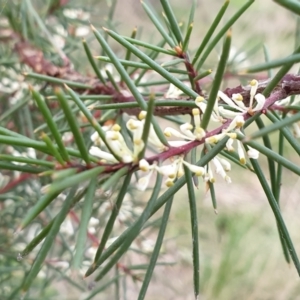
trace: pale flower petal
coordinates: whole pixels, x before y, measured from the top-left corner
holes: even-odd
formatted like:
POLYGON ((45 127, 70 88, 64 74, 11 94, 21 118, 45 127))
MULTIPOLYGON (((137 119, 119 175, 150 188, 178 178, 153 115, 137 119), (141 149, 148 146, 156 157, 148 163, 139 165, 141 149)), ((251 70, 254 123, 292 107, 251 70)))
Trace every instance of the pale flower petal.
POLYGON ((249 150, 247 152, 248 157, 254 159, 258 159, 259 155, 259 152, 255 149, 249 146, 248 145, 249 150))

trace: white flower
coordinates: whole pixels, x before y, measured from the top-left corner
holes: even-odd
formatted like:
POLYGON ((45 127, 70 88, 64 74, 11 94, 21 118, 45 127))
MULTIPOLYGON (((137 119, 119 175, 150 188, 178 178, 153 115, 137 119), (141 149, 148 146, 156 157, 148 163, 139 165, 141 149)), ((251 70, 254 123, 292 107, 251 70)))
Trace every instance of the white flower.
POLYGON ((193 110, 193 114, 195 126, 194 128, 193 125, 189 123, 185 123, 181 125, 180 126, 180 132, 174 128, 170 127, 165 128, 164 133, 165 137, 170 137, 174 136, 175 137, 180 138, 191 141, 204 139, 203 138, 205 137, 206 133, 204 129, 200 127, 200 118, 199 111, 200 110, 197 109, 193 110))
POLYGON ((246 162, 245 154, 244 153, 244 149, 242 145, 241 141, 237 140, 237 144, 239 159, 241 164, 245 164, 246 162))
POLYGON ((124 163, 129 163, 133 161, 133 154, 126 144, 122 135, 119 131, 121 129, 119 125, 115 124, 112 128, 112 130, 107 131, 106 134, 106 141, 109 146, 114 153, 116 155, 120 157, 124 163))
POLYGON ((216 173, 220 175, 227 183, 231 183, 231 179, 230 178, 226 173, 220 160, 218 157, 214 157, 212 160, 213 164, 215 165, 215 169, 216 173))
POLYGON ((131 119, 126 123, 127 129, 133 132, 133 142, 134 150, 133 152, 134 158, 137 158, 139 154, 144 148, 144 143, 142 139, 142 137, 144 126, 144 120, 141 121, 137 120, 131 119))
POLYGON ((139 161, 139 169, 142 171, 146 172, 150 170, 150 164, 146 161, 148 160, 142 159, 139 161))
POLYGON ((259 152, 255 149, 249 146, 248 145, 249 150, 247 152, 248 157, 254 159, 258 159, 259 155, 259 152))
MULTIPOLYGON (((180 96, 184 94, 181 90, 171 83, 169 86, 169 88, 166 94, 165 93, 165 98, 176 98, 174 99, 180 98, 180 96)), ((190 86, 189 83, 185 82, 186 85, 189 86, 190 86)))
POLYGON ((196 176, 203 176, 205 173, 205 169, 203 167, 195 165, 193 165, 183 160, 183 164, 187 166, 193 173, 195 173, 196 176))
POLYGON ((247 113, 252 114, 256 111, 262 110, 264 106, 265 102, 265 96, 261 94, 260 93, 256 94, 258 87, 258 81, 254 79, 250 82, 250 94, 249 107, 246 107, 243 102, 243 98, 241 94, 234 94, 232 95, 232 99, 226 95, 226 94, 221 91, 218 92, 218 97, 222 99, 225 103, 235 110, 235 111, 230 110, 223 107, 224 106, 219 106, 218 109, 221 114, 225 117, 230 118, 247 113), (253 106, 253 102, 254 98, 256 100, 256 104, 254 108, 253 106))
POLYGON ((149 184, 150 180, 151 177, 154 171, 154 170, 158 170, 156 162, 151 165, 144 159, 143 159, 139 161, 139 169, 144 172, 148 172, 149 173, 139 179, 137 183, 137 189, 141 191, 145 191, 149 184))
POLYGON ((110 153, 104 151, 95 146, 92 146, 89 151, 90 154, 97 157, 102 159, 104 163, 105 162, 107 161, 109 162, 116 163, 118 162, 114 156, 110 153))

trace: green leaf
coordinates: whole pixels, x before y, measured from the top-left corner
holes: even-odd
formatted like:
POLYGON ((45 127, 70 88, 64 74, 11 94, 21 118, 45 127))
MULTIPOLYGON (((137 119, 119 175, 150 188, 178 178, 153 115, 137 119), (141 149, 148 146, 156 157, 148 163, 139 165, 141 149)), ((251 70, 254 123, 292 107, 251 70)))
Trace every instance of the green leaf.
MULTIPOLYGON (((128 61, 130 61, 131 55, 131 51, 129 50, 128 49, 125 56, 125 60, 128 61)), ((137 27, 135 27, 132 32, 131 34, 131 38, 134 39, 136 38, 137 31, 137 27)), ((126 70, 127 70, 126 66, 125 69, 126 70)))
MULTIPOLYGON (((133 61, 123 60, 124 59, 119 59, 119 61, 124 67, 125 70, 127 66, 132 67, 139 69, 137 68, 149 70, 152 68, 148 65, 149 64, 137 62, 133 61)), ((188 73, 184 70, 182 70, 174 68, 169 68, 168 69, 169 65, 165 64, 160 65, 169 72, 171 73, 186 74, 188 73)), ((113 63, 111 59, 105 56, 96 56, 96 60, 97 58, 98 60, 110 63, 113 63)), ((181 59, 180 59, 181 61, 183 60, 181 59)), ((174 61, 172 61, 173 63, 174 63, 174 61)), ((119 89, 118 87, 117 90, 119 89)), ((176 62, 175 60, 175 64, 176 62)))
MULTIPOLYGON (((141 3, 145 11, 152 22, 165 40, 169 45, 172 48, 174 48, 174 43, 170 37, 170 36, 165 30, 163 26, 156 15, 144 1, 141 1, 141 3)), ((109 32, 108 33, 109 35, 109 32)))
POLYGON ((90 160, 87 148, 79 127, 75 116, 71 109, 65 96, 61 89, 56 89, 56 95, 67 120, 74 137, 74 141, 75 141, 84 161, 89 165, 90 164, 90 160))
POLYGON ((43 75, 35 73, 23 73, 24 76, 30 78, 37 79, 39 80, 61 85, 66 84, 70 86, 76 88, 87 89, 91 89, 94 88, 90 85, 85 84, 78 82, 74 82, 69 80, 61 79, 54 77, 43 75))
MULTIPOLYGON (((31 147, 44 153, 50 154, 53 155, 45 142, 36 141, 21 135, 2 128, 0 126, 0 140, 0 144, 2 143, 8 145, 12 145, 21 146, 27 148, 31 147), (12 134, 10 135, 12 136, 2 135, 1 134, 6 133, 12 134)), ((70 148, 66 148, 67 152, 71 155, 76 157, 81 158, 81 153, 77 150, 72 149, 70 148)), ((90 160, 98 163, 98 159, 94 158, 95 157, 90 156, 90 160)), ((58 147, 54 145, 55 146, 57 150, 59 148, 58 147)))
POLYGON ((146 293, 151 279, 153 274, 154 268, 158 265, 157 261, 163 241, 163 240, 168 222, 171 209, 173 202, 173 198, 172 196, 166 203, 160 227, 156 241, 147 270, 139 293, 138 300, 142 300, 145 299, 146 293))
MULTIPOLYGON (((162 53, 168 55, 175 56, 177 55, 175 51, 173 50, 167 50, 159 46, 156 46, 152 44, 147 43, 139 40, 130 38, 125 36, 123 36, 121 37, 132 44, 144 47, 154 51, 158 53, 162 53)), ((166 42, 164 41, 163 41, 164 43, 166 42)))
POLYGON ((75 255, 74 255, 72 264, 74 269, 79 269, 81 266, 84 256, 84 252, 86 247, 86 243, 88 228, 88 224, 92 214, 94 199, 95 192, 97 184, 97 180, 94 176, 90 182, 86 192, 81 215, 79 227, 78 234, 75 247, 75 255))
MULTIPOLYGON (((142 214, 141 215, 128 230, 124 231, 118 239, 118 240, 123 241, 119 244, 120 248, 117 252, 105 266, 100 272, 97 276, 95 280, 98 281, 102 279, 112 267, 116 264, 123 254, 127 251, 131 244, 134 240, 139 234, 142 228, 150 216, 151 212, 159 194, 161 188, 162 180, 162 176, 158 173, 155 185, 153 189, 152 194, 142 214)), ((92 265, 87 271, 85 275, 86 277, 90 275, 106 260, 109 255, 107 257, 107 249, 99 259, 99 260, 92 265)))
POLYGON ((126 176, 124 180, 121 188, 119 192, 110 217, 106 225, 101 238, 101 241, 97 250, 94 260, 94 264, 96 265, 100 258, 104 249, 106 243, 113 229, 114 224, 120 210, 130 182, 132 174, 130 171, 126 176))
POLYGON ((108 78, 108 79, 112 85, 115 91, 119 93, 120 93, 120 89, 113 76, 109 70, 107 69, 105 69, 106 74, 108 78))
MULTIPOLYGON (((175 100, 169 99, 171 100, 157 100, 154 102, 154 106, 157 107, 167 106, 174 107, 183 107, 196 108, 197 106, 194 101, 179 100, 175 100)), ((118 109, 135 108, 140 106, 137 102, 128 102, 126 103, 120 103, 104 104, 97 106, 93 107, 96 109, 104 110, 113 109, 118 109)))
POLYGON ((272 69, 278 67, 283 66, 287 64, 296 63, 300 62, 300 54, 296 54, 280 59, 274 60, 257 65, 248 67, 248 68, 237 71, 240 73, 251 73, 260 72, 266 70, 272 69))
POLYGON ((147 146, 149 136, 150 128, 152 123, 153 115, 153 111, 155 103, 154 99, 154 95, 152 96, 150 96, 148 103, 147 113, 144 125, 144 131, 143 129, 142 139, 144 146, 143 150, 139 153, 138 158, 139 160, 143 158, 144 158, 147 146))
MULTIPOLYGON (((57 216, 50 221, 42 230, 38 235, 33 238, 33 239, 25 248, 20 254, 21 259, 22 258, 28 255, 36 246, 40 244, 49 233, 50 230, 57 216)), ((77 193, 77 194, 73 199, 72 207, 73 206, 77 203, 77 202, 81 200, 82 197, 86 191, 86 189, 83 189, 81 192, 77 193)))
POLYGON ((228 57, 229 55, 231 40, 231 31, 229 31, 226 36, 223 47, 222 52, 213 83, 207 102, 207 106, 202 118, 201 125, 201 126, 205 131, 209 123, 210 118, 214 108, 215 103, 217 99, 218 92, 223 79, 223 75, 225 71, 228 57))
POLYGON ((193 29, 193 23, 191 23, 188 28, 188 30, 184 39, 182 46, 182 52, 186 52, 188 48, 191 34, 193 29))
MULTIPOLYGON (((202 66, 206 59, 220 40, 225 34, 241 16, 254 2, 254 0, 250 0, 244 4, 232 17, 229 21, 226 22, 226 23, 212 41, 207 45, 206 50, 201 57, 196 67, 196 70, 199 70, 202 66)), ((223 7, 226 5, 227 1, 225 1, 225 3, 223 7)))
POLYGON ((42 133, 40 137, 45 143, 50 151, 51 151, 51 153, 59 163, 63 166, 65 165, 65 163, 61 155, 58 150, 54 145, 49 137, 44 133, 42 133))
POLYGON ((0 162, 1 160, 6 161, 10 161, 23 163, 36 165, 52 168, 56 165, 54 164, 56 163, 48 161, 44 160, 30 158, 26 157, 9 155, 4 154, 0 154, 0 162))
POLYGON ((20 230, 27 226, 31 221, 51 203, 61 192, 68 188, 81 183, 87 180, 89 180, 98 175, 106 169, 103 167, 96 167, 88 171, 84 171, 80 173, 69 177, 54 183, 48 187, 47 192, 29 211, 26 215, 20 226, 20 230))
POLYGON ((300 277, 300 265, 298 257, 291 239, 287 228, 283 219, 279 208, 276 200, 271 190, 270 189, 266 179, 257 161, 253 159, 250 159, 253 166, 255 172, 259 180, 268 200, 272 210, 275 217, 281 233, 285 241, 290 254, 295 266, 297 271, 300 277))
POLYGON ((297 113, 293 115, 294 116, 283 118, 285 119, 278 120, 274 123, 268 126, 263 128, 256 132, 255 132, 247 137, 247 139, 251 140, 268 135, 272 132, 273 132, 285 127, 297 122, 300 120, 300 112, 297 113))
POLYGON ((84 115, 90 123, 95 130, 96 130, 99 136, 102 140, 109 151, 117 160, 121 161, 121 158, 115 154, 114 153, 109 145, 106 140, 105 133, 101 126, 98 122, 93 116, 90 111, 81 100, 77 94, 71 89, 70 89, 67 85, 66 88, 69 94, 75 103, 76 103, 80 110, 84 115))
POLYGON ((33 263, 29 272, 26 276, 24 282, 21 289, 25 292, 29 289, 42 267, 47 255, 51 248, 54 242, 55 238, 59 231, 60 227, 62 223, 65 219, 68 213, 72 203, 75 194, 77 189, 77 186, 71 190, 66 198, 60 211, 52 225, 48 234, 46 237, 44 242, 33 263))
POLYGON ((243 140, 244 144, 248 145, 253 148, 255 149, 269 158, 273 159, 275 161, 288 169, 294 173, 300 176, 300 167, 293 163, 288 160, 282 156, 266 147, 253 141, 249 141, 243 140))
POLYGON ((177 87, 190 97, 195 98, 199 95, 180 81, 180 80, 173 76, 167 71, 137 48, 132 45, 119 35, 111 30, 105 29, 106 32, 113 38, 126 48, 131 50, 131 52, 139 58, 145 63, 149 65, 151 68, 177 87))
POLYGON ((48 169, 36 167, 24 165, 17 165, 13 163, 5 162, 0 162, 0 169, 8 170, 17 171, 28 173, 36 174, 40 174, 45 171, 48 169))
MULTIPOLYGON (((98 31, 93 27, 92 28, 92 29, 97 39, 113 63, 115 67, 131 92, 135 99, 143 110, 147 110, 147 104, 143 98, 137 87, 135 85, 115 54, 113 50, 112 50, 98 31)), ((167 139, 165 138, 159 125, 155 119, 153 119, 153 126, 155 130, 156 133, 161 133, 157 135, 161 141, 164 145, 168 145, 167 139)), ((124 40, 124 42, 128 44, 130 46, 126 49, 130 49, 132 53, 136 54, 134 50, 132 49, 137 49, 131 45, 131 44, 124 40)), ((109 30, 105 29, 109 35, 111 35, 109 30)), ((144 54, 142 55, 145 55, 148 59, 152 60, 149 57, 144 54)))
MULTIPOLYGON (((194 57, 192 61, 192 65, 195 65, 198 59, 206 46, 207 46, 209 41, 217 27, 223 16, 229 4, 229 0, 225 0, 225 1, 223 5, 215 18, 206 34, 202 40, 202 41, 199 47, 196 52, 194 57)), ((217 43, 219 39, 215 42, 215 44, 217 43)), ((224 31, 224 32, 225 33, 227 30, 224 31)), ((228 29, 230 27, 229 25, 228 29)))
POLYGON ((102 75, 100 71, 93 58, 91 51, 88 46, 85 40, 82 41, 83 45, 83 46, 89 61, 94 71, 99 79, 104 85, 106 84, 105 80, 102 75))
POLYGON ((174 35, 177 41, 178 45, 182 44, 183 42, 182 34, 175 16, 170 5, 168 0, 160 0, 162 6, 164 10, 166 16, 170 24, 171 31, 174 35))
POLYGON ((214 183, 213 183, 209 181, 208 183, 209 189, 211 196, 213 207, 216 214, 218 213, 217 210, 217 204, 215 191, 214 187, 214 183))
POLYGON ((300 3, 298 1, 288 0, 274 0, 274 2, 284 7, 292 12, 292 13, 300 15, 300 3))
POLYGON ((194 79, 195 82, 211 74, 213 72, 211 71, 213 70, 209 69, 203 72, 198 74, 194 79))
POLYGON ((89 170, 83 171, 79 173, 69 177, 62 180, 56 181, 50 185, 48 189, 48 193, 52 194, 61 191, 78 184, 91 179, 97 176, 105 171, 105 167, 99 166, 101 167, 95 167, 89 170))
MULTIPOLYGON (((92 266, 87 272, 85 276, 88 276, 94 272, 95 268, 100 266, 104 262, 127 240, 129 236, 132 236, 135 229, 138 224, 138 219, 134 224, 134 226, 128 228, 120 235, 116 241, 115 241, 105 250, 97 263, 97 266, 92 266)), ((182 186, 186 183, 185 177, 181 177, 181 178, 177 180, 173 186, 171 187, 159 197, 155 203, 150 215, 151 216, 146 216, 149 218, 155 214, 173 195, 177 193, 182 186)), ((200 159, 197 163, 198 166, 204 166, 224 148, 229 137, 225 137, 200 159)), ((155 189, 160 189, 160 185, 155 185, 155 189)))
POLYGON ((88 297, 84 298, 84 300, 89 300, 95 297, 95 296, 99 296, 99 294, 103 291, 107 289, 107 287, 108 287, 114 283, 118 282, 124 275, 118 275, 114 277, 101 286, 94 289, 88 297))
POLYGON ((192 176, 191 172, 188 167, 184 165, 185 178, 186 178, 188 194, 189 202, 189 206, 191 221, 192 242, 193 264, 193 275, 194 291, 195 299, 199 298, 200 288, 200 262, 199 241, 198 224, 196 200, 194 188, 192 176))
POLYGON ((108 177, 106 181, 102 184, 101 189, 104 192, 111 188, 112 187, 116 186, 116 185, 119 181, 121 177, 128 173, 129 169, 128 167, 124 167, 114 172, 113 173, 112 175, 108 177))
MULTIPOLYGON (((299 142, 295 138, 288 128, 284 127, 279 129, 282 134, 283 134, 285 138, 288 142, 293 148, 300 157, 300 146, 299 142)), ((269 111, 267 111, 266 116, 274 123, 278 121, 279 119, 276 117, 277 113, 276 115, 269 111)))
MULTIPOLYGON (((293 62, 288 62, 290 63, 287 63, 283 66, 280 69, 272 79, 267 85, 262 93, 265 97, 268 97, 271 92, 273 91, 276 86, 293 65, 293 62)), ((292 53, 295 54, 296 54, 300 52, 300 46, 298 46, 298 48, 292 53)))

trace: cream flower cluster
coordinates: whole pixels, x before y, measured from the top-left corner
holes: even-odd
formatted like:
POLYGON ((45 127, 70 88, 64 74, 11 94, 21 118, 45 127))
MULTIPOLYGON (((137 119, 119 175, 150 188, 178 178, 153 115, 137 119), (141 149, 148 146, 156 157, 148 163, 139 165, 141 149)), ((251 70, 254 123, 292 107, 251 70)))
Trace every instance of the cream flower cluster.
POLYGON ((167 178, 164 184, 168 187, 170 187, 174 184, 175 180, 179 178, 184 175, 183 165, 187 166, 196 176, 201 176, 205 175, 205 170, 203 167, 191 164, 187 162, 181 156, 175 159, 174 159, 172 163, 168 165, 158 166, 155 162, 151 165, 146 161, 148 160, 143 159, 139 161, 139 169, 143 172, 148 173, 139 179, 137 187, 139 190, 144 191, 148 186, 152 175, 155 171, 161 174, 167 178))
MULTIPOLYGON (((107 149, 101 151, 100 147, 105 147, 104 143, 99 136, 100 135, 96 132, 91 136, 91 140, 93 141, 96 146, 92 146, 89 151, 91 155, 95 156, 101 159, 102 162, 114 163, 118 162, 114 155, 115 155, 121 158, 123 163, 128 163, 137 162, 139 154, 142 152, 145 146, 143 141, 142 136, 144 129, 146 115, 146 111, 142 111, 139 115, 139 119, 130 118, 126 124, 127 129, 132 133, 132 143, 133 149, 129 148, 121 132, 121 127, 117 124, 110 126, 102 127, 105 132, 105 139, 107 144, 113 152, 113 154, 107 151, 107 149)), ((159 152, 167 150, 167 147, 161 142, 156 134, 154 129, 151 124, 148 139, 148 143, 155 147, 159 152)))
MULTIPOLYGON (((126 126, 128 130, 132 133, 131 146, 127 145, 121 131, 121 127, 117 124, 110 126, 104 126, 105 136, 105 143, 102 141, 97 132, 90 137, 94 143, 90 150, 90 154, 100 158, 102 162, 117 163, 118 161, 115 157, 120 157, 123 163, 139 163, 139 170, 147 174, 139 178, 137 188, 143 191, 148 187, 151 177, 154 172, 158 172, 167 178, 164 184, 168 187, 172 186, 177 179, 184 175, 183 165, 187 167, 197 176, 203 177, 204 181, 215 182, 213 170, 230 184, 231 180, 227 173, 231 168, 230 162, 216 155, 206 166, 196 166, 184 160, 182 156, 174 157, 171 158, 171 164, 160 166, 159 167, 155 161, 151 166, 147 160, 143 158, 139 161, 139 155, 144 149, 145 145, 142 138, 145 122, 146 112, 142 111, 137 118, 132 117, 127 121, 126 126), (111 149, 112 153, 105 149, 105 144, 111 149)), ((237 138, 237 133, 241 134, 241 129, 245 123, 244 118, 245 113, 253 113, 263 108, 265 101, 265 97, 261 94, 256 94, 258 86, 257 80, 252 80, 250 84, 250 96, 249 107, 244 106, 242 94, 234 94, 231 100, 227 95, 220 91, 218 93, 218 98, 223 100, 232 110, 222 107, 216 102, 211 118, 212 121, 224 123, 224 118, 228 118, 232 119, 228 127, 218 134, 212 136, 206 137, 206 132, 201 126, 201 114, 205 112, 207 105, 204 98, 200 96, 195 99, 195 104, 199 107, 192 110, 193 124, 188 122, 179 126, 179 130, 171 127, 165 128, 164 135, 169 138, 173 137, 180 139, 178 140, 169 141, 169 145, 173 147, 178 147, 186 144, 192 141, 200 141, 204 139, 206 144, 211 145, 216 144, 225 137, 229 137, 225 149, 228 151, 235 151, 233 145, 235 142, 241 165, 246 163, 245 151, 242 143, 237 138), (253 107, 254 98, 257 104, 253 107)), ((169 150, 160 140, 156 134, 151 124, 148 140, 147 142, 153 146, 160 152, 169 150)), ((257 159, 259 155, 258 151, 249 147, 247 153, 248 157, 257 159)))

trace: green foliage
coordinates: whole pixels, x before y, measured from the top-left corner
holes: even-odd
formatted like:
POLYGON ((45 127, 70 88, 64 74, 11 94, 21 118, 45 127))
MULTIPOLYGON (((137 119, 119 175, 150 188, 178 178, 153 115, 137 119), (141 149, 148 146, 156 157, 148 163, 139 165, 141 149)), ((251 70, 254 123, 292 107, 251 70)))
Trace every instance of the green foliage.
MULTIPOLYGON (((292 262, 299 276, 300 265, 297 253, 298 240, 294 243, 280 208, 281 186, 284 172, 300 176, 300 167, 296 160, 300 154, 299 76, 291 70, 300 59, 298 34, 294 53, 271 61, 266 44, 259 45, 263 50, 263 58, 252 44, 240 53, 233 53, 236 23, 251 11, 254 0, 250 0, 229 12, 230 3, 226 0, 206 26, 206 32, 194 42, 194 33, 200 22, 195 15, 201 4, 194 0, 183 20, 178 17, 173 1, 163 0, 154 7, 147 1, 141 1, 140 7, 150 19, 155 32, 153 39, 147 38, 149 28, 135 27, 129 37, 122 35, 115 9, 124 2, 114 0, 83 6, 82 1, 54 0, 47 1, 15 0, 0 5, 0 187, 0 290, 4 299, 58 299, 59 281, 66 283, 71 292, 64 299, 91 299, 99 297, 126 299, 127 292, 134 283, 137 288, 135 298, 146 299, 157 268, 181 263, 164 259, 171 224, 175 227, 174 232, 187 229, 176 227, 172 213, 178 198, 187 198, 189 254, 192 259, 192 283, 184 288, 183 294, 191 294, 196 299, 205 296, 215 299, 244 298, 243 294, 227 292, 228 270, 237 276, 249 268, 252 260, 260 256, 264 250, 237 256, 244 262, 238 271, 234 269, 236 253, 234 249, 241 244, 249 226, 259 229, 260 225, 246 220, 239 229, 233 222, 234 214, 218 218, 217 227, 220 232, 228 230, 229 236, 218 266, 211 265, 202 256, 201 239, 211 233, 211 226, 203 229, 200 225, 198 196, 195 187, 208 191, 216 214, 219 195, 215 174, 231 187, 227 190, 240 189, 240 183, 231 183, 230 170, 234 164, 233 174, 255 175, 274 216, 279 239, 286 263, 292 262), (213 65, 209 59, 219 46, 218 58, 213 65), (100 24, 95 7, 100 7, 104 17, 100 24), (276 143, 270 134, 278 136, 278 150, 276 143), (186 185, 186 196, 179 190, 186 185), (248 73, 257 73, 252 80, 248 73)), ((274 1, 298 15, 300 6, 297 1, 274 1)), ((265 262, 259 262, 256 267, 264 271, 265 262)), ((254 188, 250 185, 241 192, 246 194, 254 188)))

